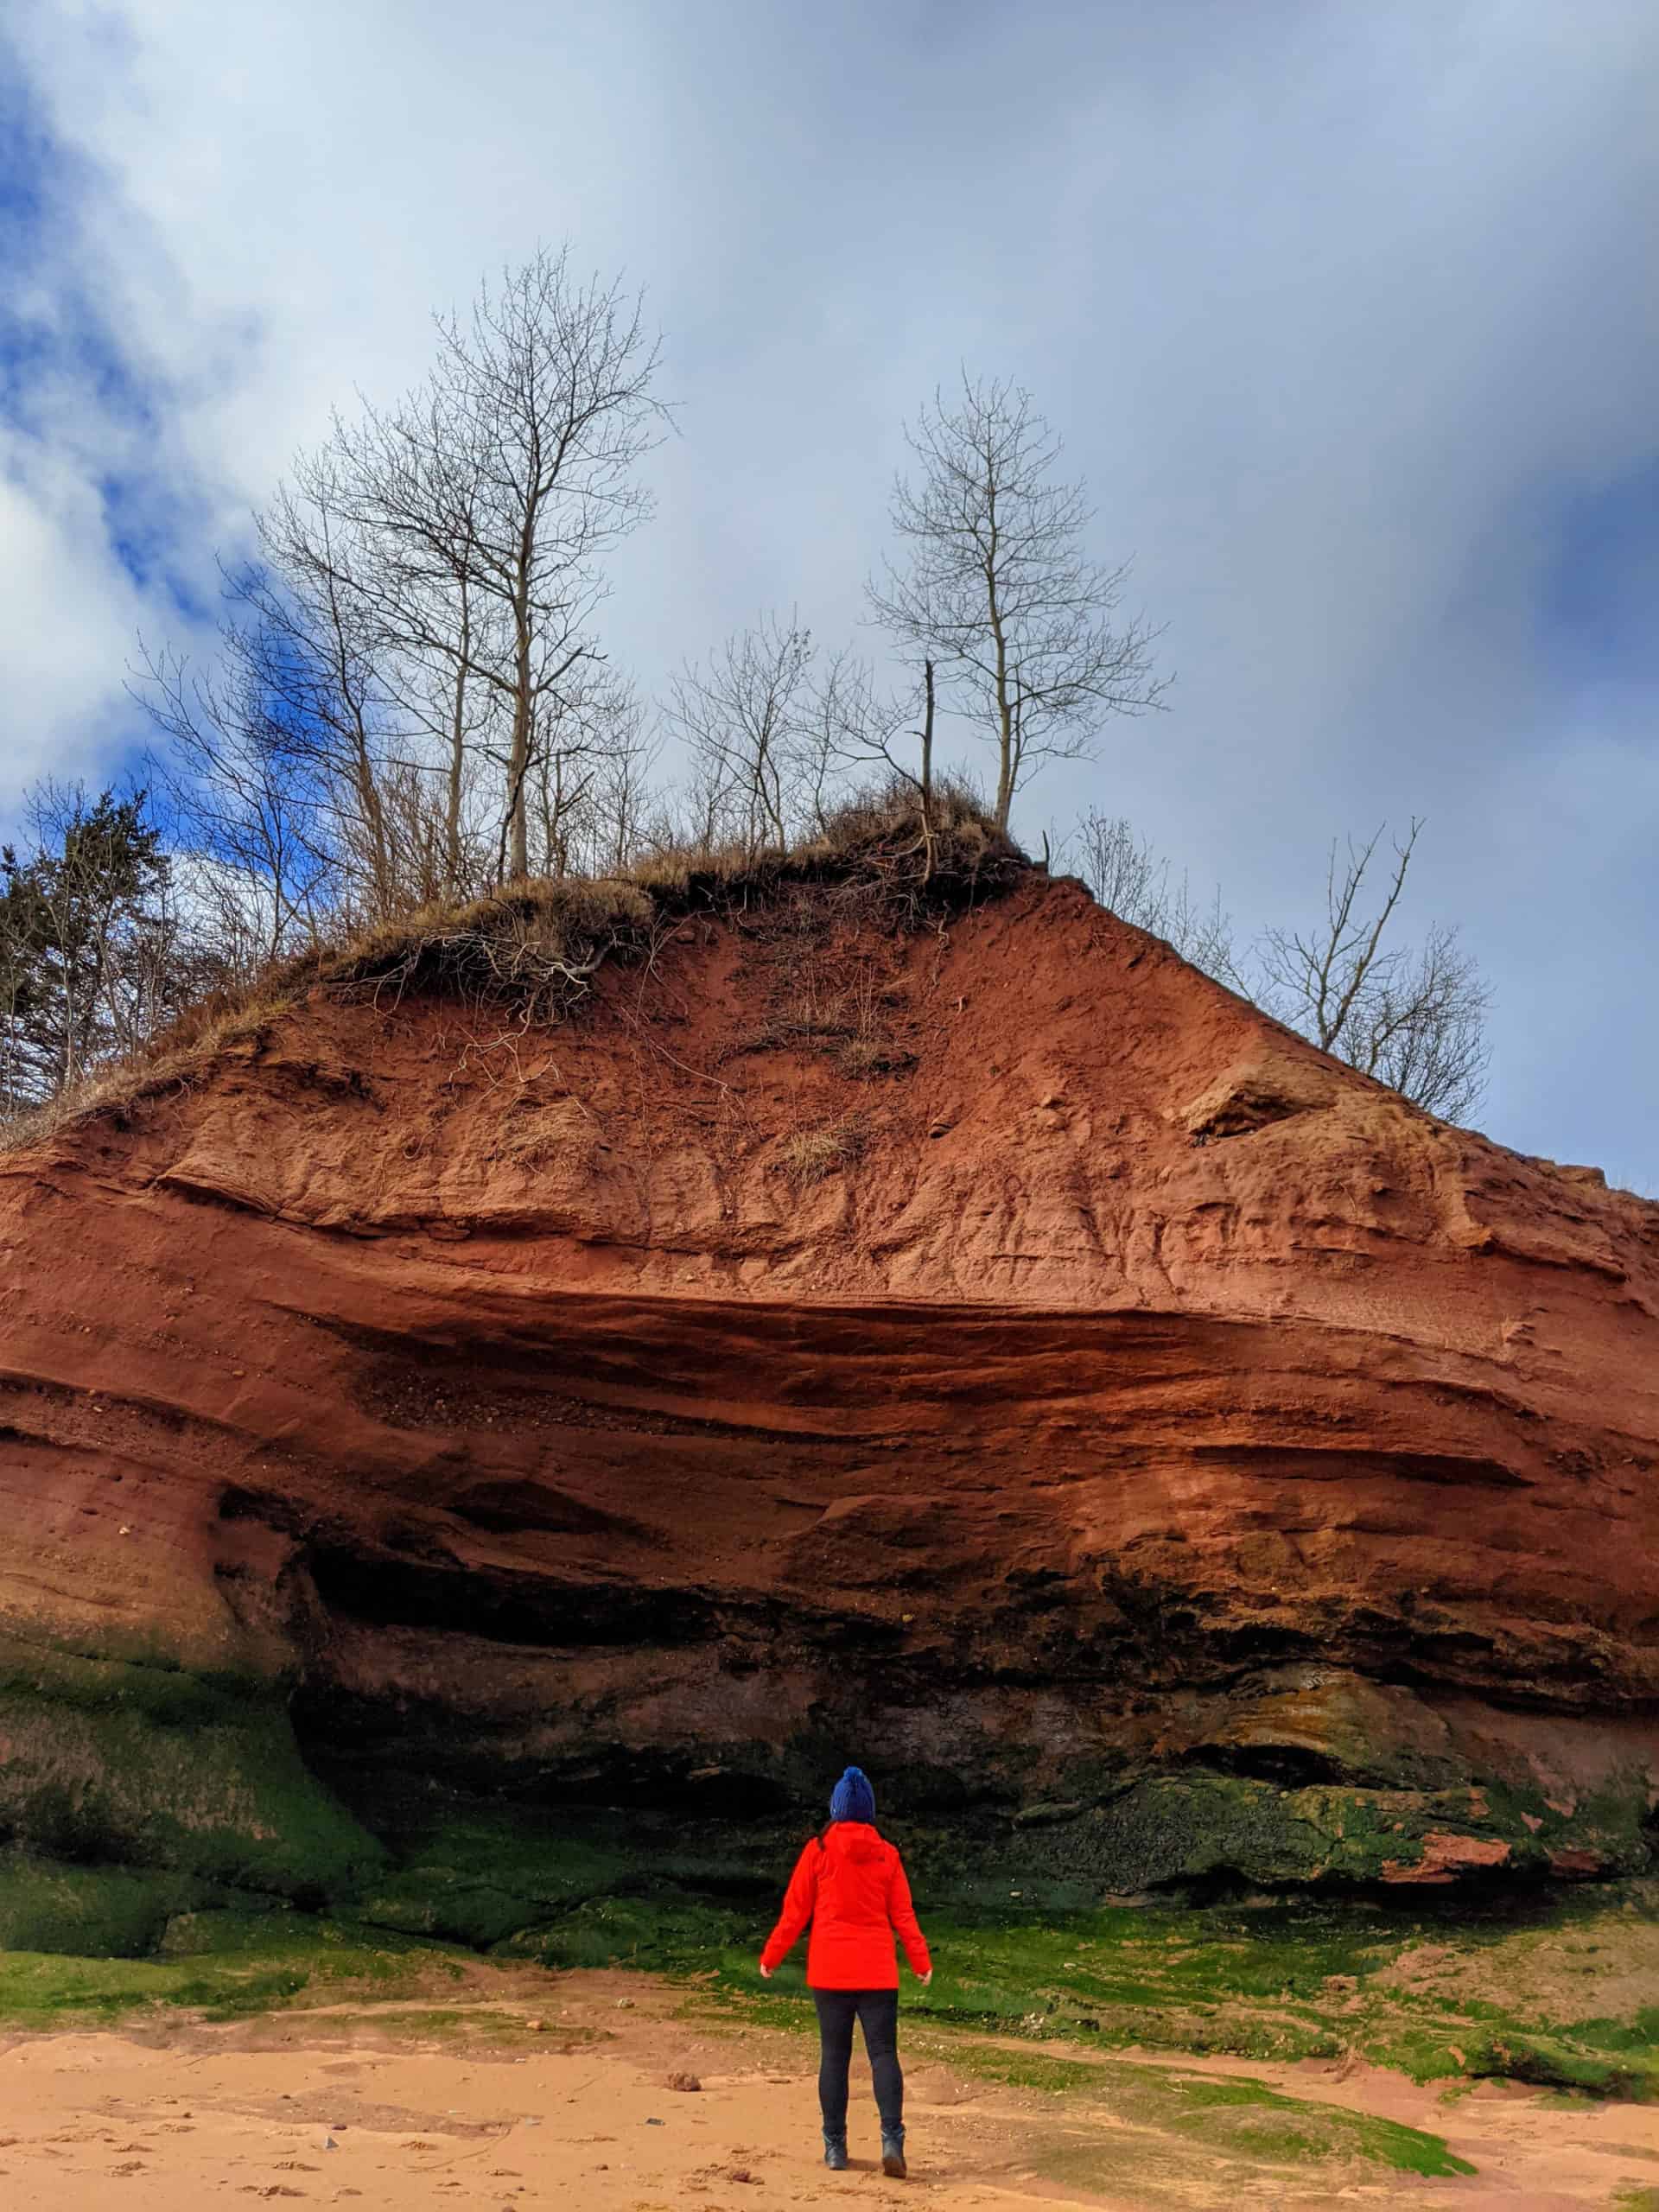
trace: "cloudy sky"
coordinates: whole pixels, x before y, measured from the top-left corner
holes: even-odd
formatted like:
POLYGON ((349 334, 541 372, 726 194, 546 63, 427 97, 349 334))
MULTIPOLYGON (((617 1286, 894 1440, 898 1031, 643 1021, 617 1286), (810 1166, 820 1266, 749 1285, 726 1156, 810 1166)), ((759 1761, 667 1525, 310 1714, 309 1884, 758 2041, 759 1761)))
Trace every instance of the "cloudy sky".
POLYGON ((606 642, 652 690, 678 660, 769 607, 794 607, 826 642, 854 634, 906 416, 962 363, 1028 385, 1090 484, 1101 558, 1135 557, 1135 601, 1166 628, 1170 711, 1109 731, 1098 763, 1033 785, 1018 824, 1031 840, 1092 804, 1126 813, 1251 929, 1308 907, 1332 834, 1427 816, 1410 918, 1457 920, 1497 988, 1491 1087, 1480 1119, 1499 1138, 1659 1193, 1659 8, 1643 0, 501 0, 460 10, 446 0, 9 0, 0 50, 0 823, 34 774, 116 774, 137 737, 123 684, 137 633, 187 645, 212 608, 215 551, 237 549, 251 508, 354 391, 391 397, 424 371, 430 308, 465 301, 482 272, 568 236, 579 260, 646 287, 680 430, 652 461, 658 516, 618 561, 606 642))

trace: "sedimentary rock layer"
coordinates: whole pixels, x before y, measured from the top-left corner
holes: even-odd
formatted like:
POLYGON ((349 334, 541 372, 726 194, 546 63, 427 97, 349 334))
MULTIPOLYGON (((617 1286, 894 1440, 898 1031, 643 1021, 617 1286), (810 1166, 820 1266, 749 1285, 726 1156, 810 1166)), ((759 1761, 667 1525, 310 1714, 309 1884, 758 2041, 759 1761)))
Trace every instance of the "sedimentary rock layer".
POLYGON ((0 1175, 0 1825, 38 1847, 197 1865, 217 1878, 324 1892, 359 1878, 376 1847, 312 1775, 346 1775, 371 1827, 378 1777, 539 1796, 791 1804, 855 1754, 911 1808, 983 1806, 1027 1824, 1033 1850, 1103 1885, 1234 1866, 1257 1878, 1409 1880, 1643 1864, 1659 1756, 1659 1209, 1437 1122, 1311 1049, 1065 884, 1033 874, 1008 895, 925 931, 892 936, 845 920, 823 887, 686 920, 646 964, 605 970, 572 1018, 544 1028, 434 997, 311 992, 194 1077, 7 1160, 0 1175))

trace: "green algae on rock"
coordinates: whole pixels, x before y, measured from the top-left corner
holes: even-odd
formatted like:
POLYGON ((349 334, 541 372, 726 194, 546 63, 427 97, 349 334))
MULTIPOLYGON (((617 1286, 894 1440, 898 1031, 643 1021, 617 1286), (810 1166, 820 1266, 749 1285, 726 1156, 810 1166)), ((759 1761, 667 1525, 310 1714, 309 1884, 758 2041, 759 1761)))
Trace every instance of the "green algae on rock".
MULTIPOLYGON (((1174 2068, 1029 2056, 964 2044, 953 2054, 965 2069, 993 2081, 1035 2088, 1060 2097, 1109 2102, 1115 2123, 1168 2133, 1205 2152, 1272 2167, 1343 2158, 1428 2178, 1470 2175, 1473 2165, 1452 2153, 1440 2136, 1383 2118, 1294 2097, 1247 2077, 1185 2074, 1174 2068)), ((1122 2146, 1112 2142, 1058 2149, 1041 2162, 1046 2178, 1107 2186, 1122 2177, 1122 2146)))
POLYGON ((207 1677, 157 1656, 96 1657, 52 1642, 0 1635, 0 1831, 38 1857, 175 1871, 202 1879, 318 1903, 350 1893, 386 1854, 308 1768, 296 1743, 283 1691, 270 1683, 207 1677))

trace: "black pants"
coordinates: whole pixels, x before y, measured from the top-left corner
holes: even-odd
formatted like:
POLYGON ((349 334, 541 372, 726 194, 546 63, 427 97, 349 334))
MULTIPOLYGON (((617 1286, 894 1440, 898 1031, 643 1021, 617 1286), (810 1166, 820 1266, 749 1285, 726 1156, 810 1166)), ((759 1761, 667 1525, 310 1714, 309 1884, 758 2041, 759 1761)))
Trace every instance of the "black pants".
POLYGON ((824 2132, 837 2136, 845 2134, 855 2018, 860 2023, 871 2067, 875 2099, 884 2133, 899 2133, 903 2125, 903 2077, 897 2054, 898 1990, 851 1991, 813 1989, 821 2035, 819 2090, 824 2132))

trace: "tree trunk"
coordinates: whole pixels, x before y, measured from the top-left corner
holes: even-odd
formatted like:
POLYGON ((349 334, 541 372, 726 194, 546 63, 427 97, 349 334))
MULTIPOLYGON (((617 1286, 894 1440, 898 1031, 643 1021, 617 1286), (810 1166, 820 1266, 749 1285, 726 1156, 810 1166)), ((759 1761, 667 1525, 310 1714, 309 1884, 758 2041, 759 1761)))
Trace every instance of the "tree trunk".
POLYGON ((935 664, 931 657, 924 661, 925 692, 925 709, 921 741, 920 794, 925 852, 925 881, 931 881, 934 868, 935 845, 932 799, 932 760, 935 715, 935 664))
POLYGON ((510 814, 508 880, 520 882, 528 875, 527 810, 525 801, 525 786, 529 765, 530 719, 527 702, 521 696, 515 701, 513 733, 509 759, 510 814))
POLYGON ((1006 833, 1008 828, 1014 784, 1014 710, 1008 686, 1007 644, 1000 610, 995 571, 987 569, 988 611, 995 648, 995 693, 999 725, 999 775, 995 816, 996 826, 1006 833))
POLYGON ((531 702, 529 695, 528 639, 522 640, 518 653, 518 686, 515 691, 513 724, 508 767, 510 820, 508 880, 520 882, 528 875, 528 854, 526 786, 530 765, 531 720, 531 702))
POLYGON ((458 893, 461 888, 461 824, 465 776, 465 715, 466 680, 470 655, 470 610, 466 582, 462 579, 460 594, 460 629, 457 645, 450 758, 445 823, 445 859, 450 892, 458 893))

